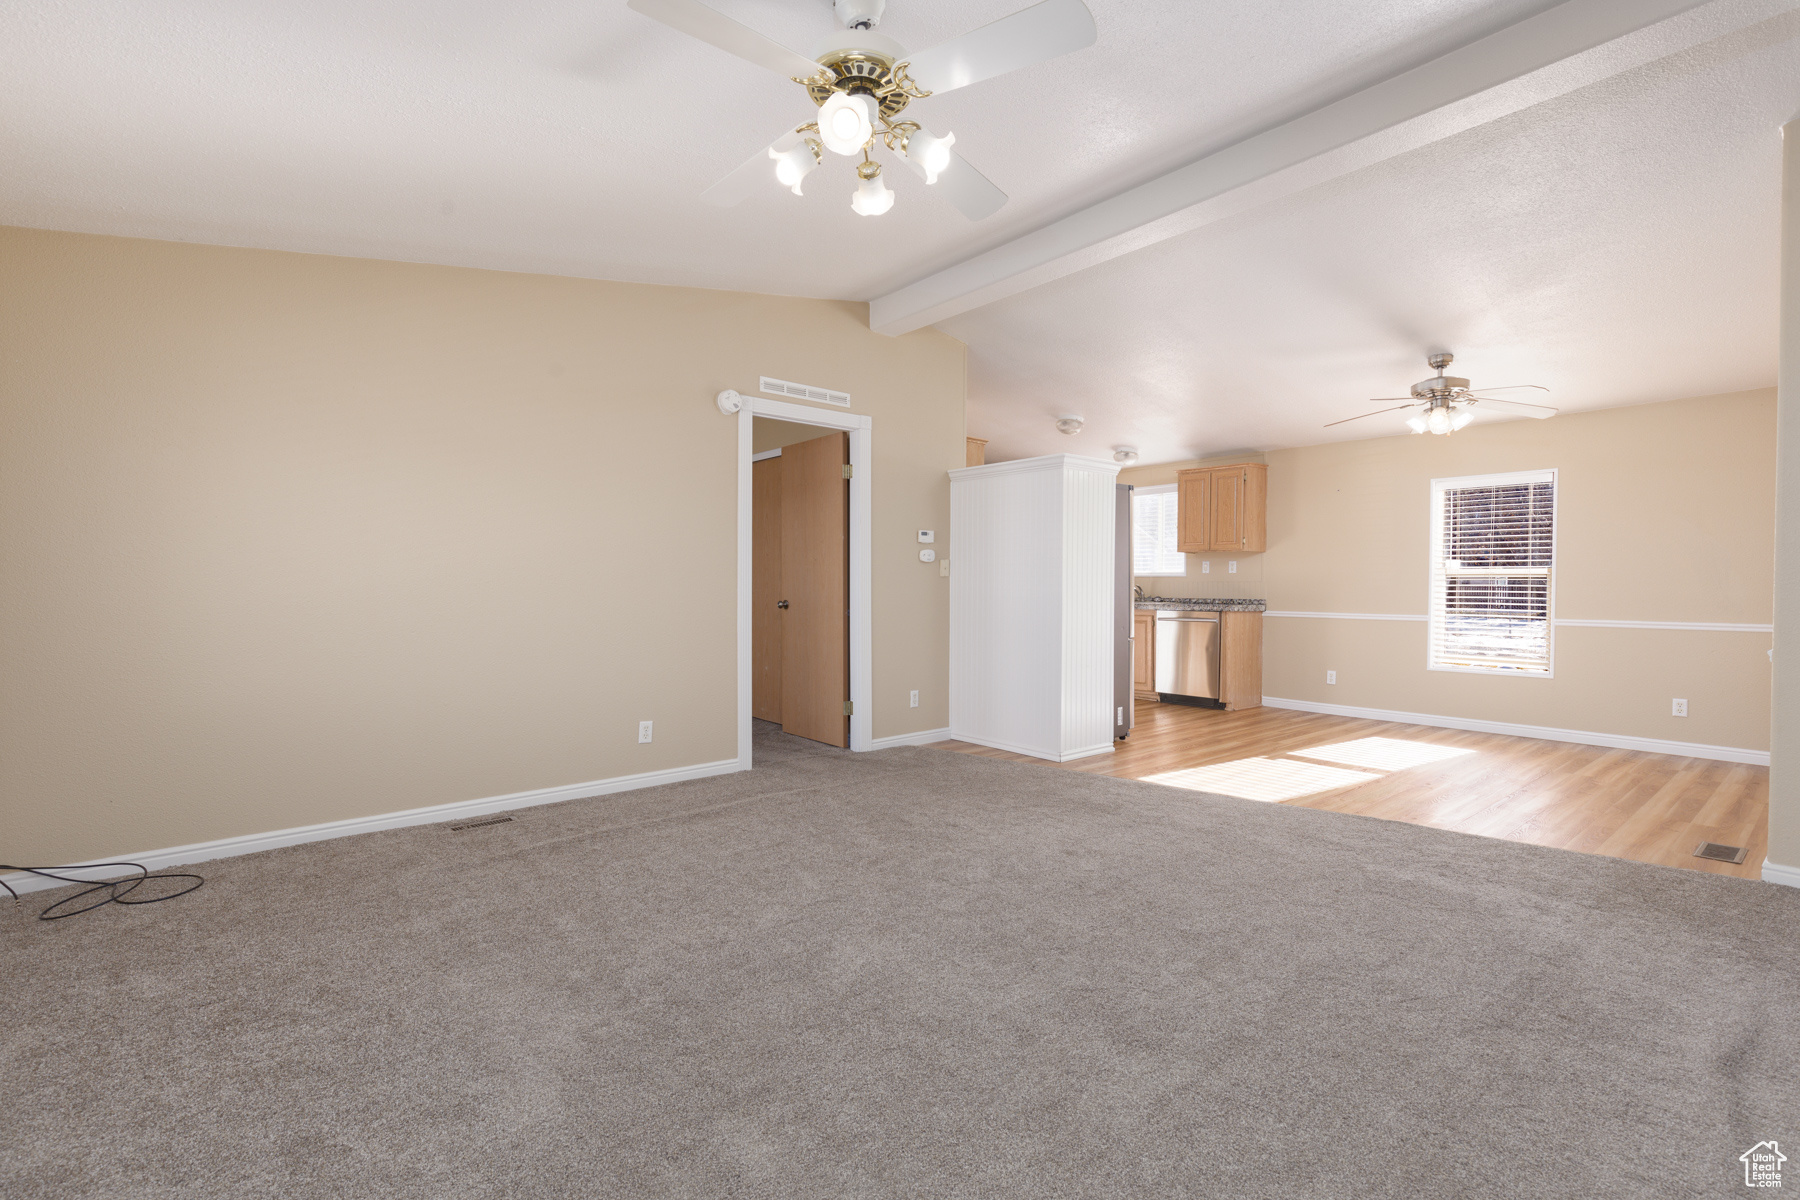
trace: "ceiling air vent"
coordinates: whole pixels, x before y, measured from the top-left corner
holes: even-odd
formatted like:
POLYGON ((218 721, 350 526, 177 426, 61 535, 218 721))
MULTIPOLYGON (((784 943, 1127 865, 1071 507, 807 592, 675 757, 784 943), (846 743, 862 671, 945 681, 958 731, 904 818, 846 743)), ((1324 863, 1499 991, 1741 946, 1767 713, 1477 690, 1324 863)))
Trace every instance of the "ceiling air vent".
POLYGON ((760 390, 767 394, 835 405, 848 408, 852 400, 850 394, 767 377, 760 377, 760 390))

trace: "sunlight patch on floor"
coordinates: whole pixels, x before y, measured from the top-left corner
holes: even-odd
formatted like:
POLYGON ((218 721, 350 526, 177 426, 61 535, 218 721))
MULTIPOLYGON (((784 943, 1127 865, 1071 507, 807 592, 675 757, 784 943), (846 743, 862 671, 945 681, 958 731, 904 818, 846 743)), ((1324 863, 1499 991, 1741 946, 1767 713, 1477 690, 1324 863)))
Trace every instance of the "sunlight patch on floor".
POLYGON ((1377 774, 1312 763, 1255 757, 1230 762, 1143 776, 1142 781, 1257 801, 1278 802, 1368 782, 1381 778, 1377 774))
POLYGON ((1361 739, 1287 752, 1293 755, 1349 766, 1386 771, 1398 770, 1445 761, 1477 753, 1471 749, 1382 737, 1370 737, 1361 739))

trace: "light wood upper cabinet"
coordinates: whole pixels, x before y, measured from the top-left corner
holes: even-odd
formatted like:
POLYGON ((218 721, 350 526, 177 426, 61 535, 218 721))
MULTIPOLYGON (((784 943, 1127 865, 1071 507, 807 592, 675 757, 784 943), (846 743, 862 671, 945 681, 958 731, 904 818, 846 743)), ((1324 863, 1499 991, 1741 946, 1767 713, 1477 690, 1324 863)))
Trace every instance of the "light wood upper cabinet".
POLYGON ((1211 472, 1203 470, 1181 471, 1178 476, 1178 511, 1177 548, 1181 553, 1202 553, 1211 548, 1209 539, 1210 519, 1211 472))
POLYGON ((1178 474, 1178 549, 1185 554, 1218 551, 1263 552, 1266 548, 1267 467, 1263 464, 1249 463, 1183 471, 1178 474))
POLYGON ((988 440, 966 436, 966 466, 978 466, 985 465, 985 448, 988 440))

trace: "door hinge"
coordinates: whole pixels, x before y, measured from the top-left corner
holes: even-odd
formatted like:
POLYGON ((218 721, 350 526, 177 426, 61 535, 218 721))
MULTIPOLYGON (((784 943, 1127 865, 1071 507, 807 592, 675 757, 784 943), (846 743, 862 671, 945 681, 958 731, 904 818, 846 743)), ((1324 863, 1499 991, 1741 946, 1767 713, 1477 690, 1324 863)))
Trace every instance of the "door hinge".
POLYGON ((849 716, 853 715, 853 710, 854 706, 853 701, 845 701, 843 705, 843 713, 845 716, 849 716))
POLYGON ((849 464, 845 464, 842 468, 842 477, 847 480, 853 478, 853 465, 849 464))

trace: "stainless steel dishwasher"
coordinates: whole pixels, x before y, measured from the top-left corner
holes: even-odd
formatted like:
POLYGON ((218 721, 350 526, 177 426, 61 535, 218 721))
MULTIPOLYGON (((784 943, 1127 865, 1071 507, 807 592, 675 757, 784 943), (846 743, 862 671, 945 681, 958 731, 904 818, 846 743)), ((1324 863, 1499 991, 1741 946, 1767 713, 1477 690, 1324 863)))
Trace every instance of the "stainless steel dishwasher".
POLYGON ((1165 701, 1216 707, 1220 705, 1220 616, 1219 612, 1160 609, 1155 613, 1155 689, 1165 701))

